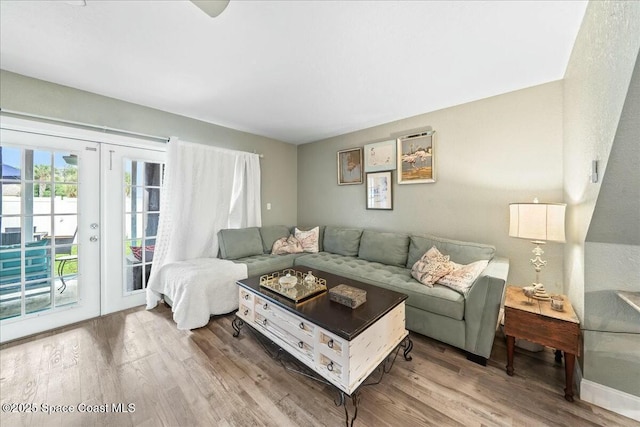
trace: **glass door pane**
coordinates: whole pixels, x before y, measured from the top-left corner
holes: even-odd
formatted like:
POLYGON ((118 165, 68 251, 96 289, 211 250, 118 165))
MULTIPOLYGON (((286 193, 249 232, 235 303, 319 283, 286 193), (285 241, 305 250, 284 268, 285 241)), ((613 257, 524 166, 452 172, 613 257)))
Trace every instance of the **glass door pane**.
POLYGON ((124 221, 124 250, 123 257, 124 279, 124 293, 128 293, 145 289, 151 269, 155 247, 155 237, 157 233, 160 199, 161 180, 163 164, 151 162, 147 162, 125 158, 124 161, 123 192, 125 198, 124 221))
MULTIPOLYGON (((2 233, 2 243, 0 249, 2 279, 0 279, 0 319, 15 318, 54 309, 63 305, 75 304, 78 300, 77 277, 77 263, 64 269, 59 267, 66 262, 58 259, 70 255, 77 229, 77 163, 70 165, 63 162, 63 157, 72 153, 7 145, 3 144, 0 148, 2 155, 2 167, 10 172, 3 175, 0 181, 3 195, 0 207, 0 229, 2 233), (64 187, 63 176, 73 176, 74 182, 73 187, 64 187)), ((77 260, 77 247, 73 256, 77 260)))
POLYGON ((0 323, 3 341, 74 322, 99 314, 99 247, 88 245, 81 250, 82 226, 80 212, 84 214, 84 222, 97 221, 99 201, 97 144, 36 133, 17 131, 1 128, 0 161, 2 165, 0 212, 0 323), (81 281, 83 274, 87 276, 89 287, 83 288, 81 281), (62 309, 72 306, 78 309, 70 311, 62 309))

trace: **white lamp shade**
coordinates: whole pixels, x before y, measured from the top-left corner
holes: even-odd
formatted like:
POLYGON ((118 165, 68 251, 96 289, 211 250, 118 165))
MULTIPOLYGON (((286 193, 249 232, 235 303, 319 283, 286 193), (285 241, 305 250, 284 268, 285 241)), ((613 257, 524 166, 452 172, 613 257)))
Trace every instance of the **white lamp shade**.
POLYGON ((510 223, 509 236, 532 240, 561 242, 565 242, 565 214, 566 204, 546 203, 512 203, 510 206, 510 223))

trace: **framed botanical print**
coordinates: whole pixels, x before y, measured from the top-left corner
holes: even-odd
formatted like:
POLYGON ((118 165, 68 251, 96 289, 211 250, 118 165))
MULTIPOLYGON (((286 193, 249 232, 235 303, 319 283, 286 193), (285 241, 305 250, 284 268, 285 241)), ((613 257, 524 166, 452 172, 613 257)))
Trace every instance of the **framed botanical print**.
POLYGON ((362 148, 356 148, 354 149, 350 149, 338 151, 337 156, 338 185, 362 184, 363 180, 363 175, 362 148))
POLYGON ((368 144, 364 146, 364 172, 372 172, 396 169, 396 140, 390 140, 368 144))
POLYGON ((390 171, 382 172, 366 173, 367 209, 375 209, 392 210, 393 208, 392 185, 392 172, 390 171))
POLYGON ((435 131, 425 132, 401 137, 397 139, 397 158, 398 184, 431 183, 436 182, 435 165, 436 161, 435 140, 435 131))

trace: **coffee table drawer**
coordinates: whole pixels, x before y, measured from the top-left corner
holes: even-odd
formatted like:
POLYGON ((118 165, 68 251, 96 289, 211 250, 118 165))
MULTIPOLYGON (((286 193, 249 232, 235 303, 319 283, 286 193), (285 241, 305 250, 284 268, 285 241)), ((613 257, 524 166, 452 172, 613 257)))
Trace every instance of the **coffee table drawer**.
POLYGON ((319 350, 330 358, 342 360, 346 353, 348 349, 348 343, 336 336, 320 328, 319 333, 319 350))
POLYGON ((238 313, 238 315, 246 321, 251 321, 252 318, 253 320, 253 310, 252 306, 247 305, 243 303, 240 303, 238 313))
POLYGON ((324 373, 325 376, 332 378, 336 381, 340 383, 344 383, 343 372, 343 366, 338 362, 322 354, 321 354, 319 358, 319 367, 320 371, 324 373))
POLYGON ((289 346, 288 351, 301 357, 305 358, 310 362, 313 358, 313 345, 308 342, 299 339, 280 327, 280 325, 276 322, 271 321, 262 314, 256 312, 255 319, 255 324, 269 332, 278 338, 283 342, 289 346))
POLYGON ((289 313, 283 309, 259 296, 255 296, 255 312, 261 314, 265 317, 278 324, 282 329, 304 341, 310 343, 312 342, 316 327, 309 322, 293 314, 289 313))
POLYGON ((253 305, 254 294, 242 288, 239 288, 239 301, 244 301, 248 304, 253 305))

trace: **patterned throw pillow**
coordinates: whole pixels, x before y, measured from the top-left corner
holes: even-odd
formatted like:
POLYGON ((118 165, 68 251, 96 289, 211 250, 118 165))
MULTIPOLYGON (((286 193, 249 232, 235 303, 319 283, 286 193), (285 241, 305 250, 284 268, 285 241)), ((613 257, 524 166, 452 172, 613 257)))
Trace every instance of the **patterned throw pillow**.
POLYGON ((300 242, 304 251, 305 252, 314 253, 318 253, 319 227, 316 227, 308 231, 302 231, 297 228, 294 229, 295 236, 300 242))
POLYGON ((487 266, 489 261, 487 260, 481 260, 466 265, 462 265, 451 262, 453 265, 453 270, 449 273, 442 277, 437 282, 437 284, 443 285, 463 294, 467 293, 477 278, 487 266))
POLYGON ((448 255, 446 256, 440 253, 434 245, 412 267, 411 273, 414 278, 423 284, 429 287, 433 287, 433 284, 439 279, 452 271, 453 266, 448 255))
POLYGON ((272 254, 277 255, 297 253, 303 252, 303 248, 298 239, 296 239, 293 235, 289 235, 289 237, 284 237, 279 239, 275 241, 272 247, 272 254))

